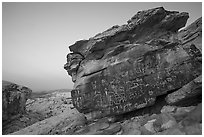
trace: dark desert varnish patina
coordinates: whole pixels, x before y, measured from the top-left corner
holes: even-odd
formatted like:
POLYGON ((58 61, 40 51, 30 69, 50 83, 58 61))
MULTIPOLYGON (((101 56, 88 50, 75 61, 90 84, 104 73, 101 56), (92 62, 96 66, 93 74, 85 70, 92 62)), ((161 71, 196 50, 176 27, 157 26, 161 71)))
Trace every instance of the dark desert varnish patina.
POLYGON ((67 62, 64 67, 72 77, 74 83, 74 88, 71 93, 74 106, 76 107, 79 112, 86 113, 94 113, 98 116, 116 115, 152 105, 154 104, 156 97, 167 93, 173 90, 178 89, 200 76, 202 72, 201 36, 202 32, 201 18, 195 22, 197 25, 191 25, 184 30, 178 31, 181 28, 185 26, 188 18, 188 13, 172 11, 167 11, 162 7, 152 9, 139 12, 129 20, 127 24, 120 26, 115 26, 87 40, 82 40, 77 42, 69 47, 72 52, 67 55, 67 62))

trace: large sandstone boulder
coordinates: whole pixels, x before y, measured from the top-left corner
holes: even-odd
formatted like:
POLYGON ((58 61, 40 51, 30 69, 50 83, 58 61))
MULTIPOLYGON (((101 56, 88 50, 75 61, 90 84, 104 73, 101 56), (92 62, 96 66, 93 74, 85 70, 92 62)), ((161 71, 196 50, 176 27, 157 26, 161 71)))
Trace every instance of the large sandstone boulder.
POLYGON ((2 81, 2 117, 3 121, 9 120, 11 117, 17 115, 25 113, 26 103, 27 99, 30 97, 32 90, 26 87, 22 86, 6 81, 2 81))
POLYGON ((182 31, 178 32, 180 28, 184 27, 189 17, 187 12, 168 11, 161 7, 150 9, 151 10, 140 11, 129 20, 128 20, 127 24, 120 26, 115 26, 87 40, 78 41, 69 47, 71 52, 67 56, 67 63, 63 66, 71 76, 74 83, 74 88, 72 91, 72 96, 73 104, 80 112, 85 113, 91 112, 92 115, 97 117, 109 115, 116 115, 155 104, 156 97, 178 89, 185 85, 200 75, 202 70, 201 39, 202 29, 201 18, 196 21, 195 25, 191 25, 182 31))

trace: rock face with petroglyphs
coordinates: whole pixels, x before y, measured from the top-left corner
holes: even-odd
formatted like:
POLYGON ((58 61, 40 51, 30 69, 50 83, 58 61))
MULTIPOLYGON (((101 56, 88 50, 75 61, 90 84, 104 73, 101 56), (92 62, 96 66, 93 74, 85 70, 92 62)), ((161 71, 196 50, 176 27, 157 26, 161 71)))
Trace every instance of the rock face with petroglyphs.
MULTIPOLYGON (((128 19, 127 24, 120 26, 115 26, 87 40, 81 40, 77 42, 69 47, 71 52, 67 56, 67 62, 64 66, 74 83, 74 89, 71 91, 73 104, 79 112, 86 113, 92 112, 91 113, 93 117, 101 117, 109 115, 116 115, 153 105, 158 96, 171 93, 181 88, 201 75, 202 69, 202 56, 201 52, 202 42, 202 22, 201 18, 183 30, 179 31, 186 23, 189 16, 187 12, 168 11, 161 7, 142 11, 140 11, 129 20, 128 19)), ((170 100, 170 97, 165 100, 170 100)))

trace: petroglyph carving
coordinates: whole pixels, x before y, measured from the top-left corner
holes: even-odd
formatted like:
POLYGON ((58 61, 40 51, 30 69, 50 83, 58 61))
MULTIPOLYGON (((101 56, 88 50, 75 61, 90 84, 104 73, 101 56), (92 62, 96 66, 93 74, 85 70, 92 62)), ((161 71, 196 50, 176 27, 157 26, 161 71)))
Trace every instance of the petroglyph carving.
POLYGON ((93 37, 88 40, 82 40, 69 47, 73 53, 68 54, 67 58, 67 62, 64 67, 73 79, 75 89, 72 90, 72 98, 74 106, 81 112, 85 113, 97 111, 101 115, 113 115, 127 112, 154 104, 156 97, 164 94, 171 90, 180 88, 200 75, 201 75, 202 69, 201 49, 197 43, 201 42, 201 35, 189 41, 183 35, 184 32, 177 32, 181 27, 185 26, 188 17, 187 13, 172 12, 166 11, 163 7, 143 11, 144 14, 149 16, 144 16, 137 13, 134 18, 130 19, 126 25, 118 26, 117 29, 112 28, 93 37), (166 18, 166 16, 171 16, 173 19, 166 18))

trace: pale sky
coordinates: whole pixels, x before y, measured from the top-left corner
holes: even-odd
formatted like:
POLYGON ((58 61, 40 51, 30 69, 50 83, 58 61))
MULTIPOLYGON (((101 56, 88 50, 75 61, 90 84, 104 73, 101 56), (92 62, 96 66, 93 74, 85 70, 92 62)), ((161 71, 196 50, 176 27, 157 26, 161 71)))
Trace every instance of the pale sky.
POLYGON ((27 86, 34 91, 61 89, 67 88, 71 89, 73 85, 71 78, 63 68, 63 66, 66 62, 66 56, 69 51, 68 47, 73 44, 78 40, 89 38, 100 32, 102 32, 114 25, 121 25, 126 23, 126 21, 139 11, 162 6, 168 10, 175 10, 181 12, 188 12, 190 16, 188 23, 189 24, 196 20, 198 18, 202 16, 202 3, 166 3, 157 2, 153 3, 137 3, 139 2, 131 3, 126 3, 121 3, 3 3, 2 6, 2 62, 2 79, 27 86))

